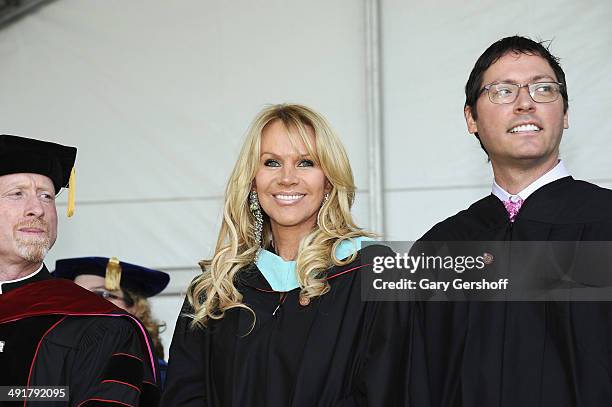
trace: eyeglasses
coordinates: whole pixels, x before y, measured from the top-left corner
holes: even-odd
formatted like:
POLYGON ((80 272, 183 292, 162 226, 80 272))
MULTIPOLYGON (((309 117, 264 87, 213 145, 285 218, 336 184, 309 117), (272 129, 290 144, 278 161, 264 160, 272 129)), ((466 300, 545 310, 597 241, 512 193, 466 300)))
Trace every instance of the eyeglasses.
POLYGON ((134 299, 130 296, 126 292, 124 297, 121 297, 110 292, 101 290, 93 290, 92 292, 97 295, 109 301, 114 300, 119 300, 126 304, 126 306, 131 307, 135 304, 134 299))
POLYGON ((125 301, 125 299, 121 297, 111 293, 107 291, 96 290, 91 292, 107 300, 118 300, 125 301))
POLYGON ((538 82, 536 83, 524 84, 502 83, 492 83, 485 86, 481 89, 480 93, 487 91, 489 99, 493 104, 507 104, 512 103, 517 99, 520 89, 524 87, 528 88, 528 92, 533 101, 540 103, 548 103, 556 101, 559 97, 560 92, 564 84, 556 82, 538 82))

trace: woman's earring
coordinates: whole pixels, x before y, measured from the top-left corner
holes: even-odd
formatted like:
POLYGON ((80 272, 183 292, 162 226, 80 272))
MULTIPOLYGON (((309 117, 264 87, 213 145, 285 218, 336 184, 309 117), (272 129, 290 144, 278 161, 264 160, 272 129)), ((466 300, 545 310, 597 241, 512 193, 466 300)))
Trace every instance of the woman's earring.
POLYGON ((329 194, 327 191, 324 195, 324 196, 323 200, 321 204, 321 208, 319 209, 319 213, 317 217, 317 224, 320 228, 320 226, 319 222, 321 214, 320 210, 325 204, 328 200, 329 198, 329 194))
POLYGON ((263 221, 263 217, 260 204, 258 198, 257 191, 250 191, 249 198, 250 210, 253 216, 255 217, 254 232, 256 243, 260 249, 262 245, 263 221))

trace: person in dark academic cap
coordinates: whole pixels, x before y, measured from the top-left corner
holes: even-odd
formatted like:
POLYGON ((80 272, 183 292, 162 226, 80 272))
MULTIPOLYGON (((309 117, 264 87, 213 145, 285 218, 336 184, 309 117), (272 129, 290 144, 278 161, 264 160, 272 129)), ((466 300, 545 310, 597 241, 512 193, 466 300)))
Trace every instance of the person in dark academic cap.
POLYGON ((169 282, 170 276, 164 272, 121 261, 114 257, 83 257, 57 260, 55 269, 52 274, 56 277, 72 280, 80 286, 109 301, 139 318, 147 330, 153 342, 153 350, 159 364, 160 380, 162 389, 164 383, 167 364, 164 359, 164 349, 160 336, 160 329, 164 328, 165 324, 159 322, 152 317, 150 304, 148 298, 156 295, 165 289, 169 282))
MULTIPOLYGON (((558 154, 564 128, 568 128, 568 85, 559 61, 543 44, 521 36, 511 36, 493 43, 478 59, 465 86, 466 99, 464 111, 469 133, 474 134, 491 162, 494 178, 491 193, 457 214, 437 224, 421 238, 427 244, 447 241, 545 241, 549 242, 612 241, 612 191, 587 182, 574 179, 558 154)), ((539 302, 502 302, 424 303, 429 377, 432 388, 440 390, 432 394, 433 406, 609 406, 612 398, 612 302, 543 301, 539 302)))
MULTIPOLYGON (((149 338, 140 322, 128 313, 96 295, 69 281, 52 278, 43 262, 46 254, 55 242, 57 234, 57 218, 55 198, 62 188, 69 187, 68 216, 74 212, 74 165, 77 148, 11 135, 0 135, 0 366, 0 386, 68 386, 67 398, 62 401, 48 401, 46 405, 92 406, 109 405, 155 406, 158 402, 157 374, 149 338)), ((3 405, 27 405, 22 401, 3 402, 3 405)))

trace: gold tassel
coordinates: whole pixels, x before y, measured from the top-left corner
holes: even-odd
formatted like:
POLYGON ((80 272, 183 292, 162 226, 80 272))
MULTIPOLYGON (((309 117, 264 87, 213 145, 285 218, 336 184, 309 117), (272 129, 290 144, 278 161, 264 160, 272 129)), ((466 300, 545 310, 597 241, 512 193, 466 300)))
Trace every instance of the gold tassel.
POLYGON ((75 176, 76 178, 75 172, 75 168, 73 167, 70 174, 69 183, 68 200, 67 213, 67 217, 71 217, 74 215, 75 205, 75 176))
POLYGON ((117 257, 113 257, 109 259, 106 270, 105 281, 105 288, 110 291, 120 290, 120 285, 122 269, 121 270, 120 262, 117 257))

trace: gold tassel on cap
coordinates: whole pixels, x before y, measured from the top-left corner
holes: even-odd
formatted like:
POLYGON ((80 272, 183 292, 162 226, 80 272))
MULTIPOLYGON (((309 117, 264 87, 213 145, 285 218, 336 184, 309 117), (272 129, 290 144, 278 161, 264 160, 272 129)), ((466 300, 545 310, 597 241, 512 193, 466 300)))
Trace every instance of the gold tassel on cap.
POLYGON ((110 291, 120 290, 120 285, 122 269, 121 270, 120 262, 117 257, 113 257, 109 259, 106 270, 105 281, 105 288, 110 291))
POLYGON ((67 217, 71 217, 74 215, 75 205, 75 169, 73 166, 69 179, 68 204, 67 209, 67 217))

